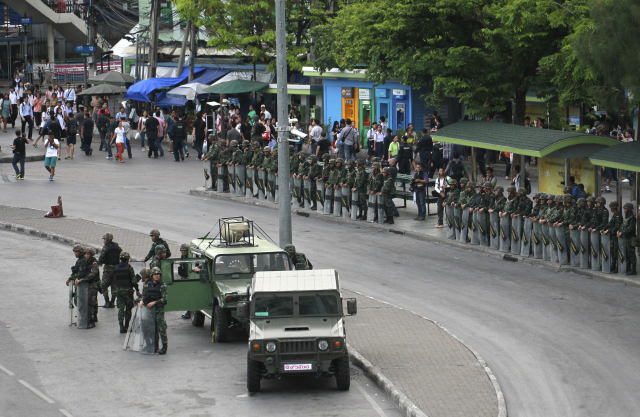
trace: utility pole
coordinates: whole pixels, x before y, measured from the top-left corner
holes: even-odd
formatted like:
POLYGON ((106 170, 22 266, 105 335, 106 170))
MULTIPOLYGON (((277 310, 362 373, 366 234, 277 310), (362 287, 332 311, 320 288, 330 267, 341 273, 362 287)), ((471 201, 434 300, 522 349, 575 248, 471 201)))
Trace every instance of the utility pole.
POLYGON ((186 48, 188 40, 190 35, 191 29, 191 21, 188 21, 186 27, 184 31, 181 52, 180 50, 180 55, 178 63, 178 67, 177 76, 179 77, 182 73, 184 64, 186 48))
POLYGON ((160 7, 159 0, 152 0, 151 6, 150 25, 149 62, 149 78, 155 78, 156 74, 158 50, 158 39, 159 25, 160 7))
POLYGON ((198 29, 195 23, 191 23, 190 53, 189 69, 188 80, 190 83, 194 77, 195 64, 195 60, 197 56, 197 41, 196 37, 198 32, 198 29))
POLYGON ((278 171, 280 174, 278 177, 279 207, 279 245, 282 249, 288 244, 292 244, 292 232, 290 182, 290 178, 289 173, 290 169, 289 162, 289 129, 287 113, 287 61, 285 15, 285 0, 276 0, 276 33, 277 55, 277 119, 278 141, 278 171))

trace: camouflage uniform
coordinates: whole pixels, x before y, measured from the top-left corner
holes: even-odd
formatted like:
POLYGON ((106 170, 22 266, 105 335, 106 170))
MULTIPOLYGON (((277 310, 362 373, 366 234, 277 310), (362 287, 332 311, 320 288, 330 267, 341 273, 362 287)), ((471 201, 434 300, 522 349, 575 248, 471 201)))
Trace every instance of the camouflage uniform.
POLYGON ((599 198, 602 203, 602 207, 596 207, 594 211, 593 216, 592 228, 599 232, 605 229, 608 224, 609 218, 609 213, 604 205, 606 202, 603 197, 598 197, 596 200, 597 203, 599 198))
POLYGON ((301 253, 297 253, 294 245, 287 244, 284 249, 288 255, 292 262, 296 270, 312 270, 313 266, 305 255, 301 253))
POLYGON ((160 245, 164 246, 167 254, 167 258, 171 258, 171 253, 168 244, 164 240, 160 238, 160 234, 157 229, 153 229, 150 234, 150 236, 156 236, 155 242, 153 242, 150 250, 144 259, 144 262, 146 262, 150 259, 155 259, 156 251, 156 247, 160 245))
POLYGON ((389 168, 384 168, 383 172, 387 174, 385 178, 383 175, 384 181, 383 185, 380 191, 384 199, 384 208, 385 214, 387 218, 385 223, 394 224, 393 215, 393 200, 396 192, 395 181, 389 174, 389 168))
POLYGON ((332 171, 335 167, 331 167, 329 163, 330 159, 328 154, 324 154, 323 159, 323 165, 321 177, 324 184, 328 182, 330 175, 332 171))
POLYGON ((259 146, 254 142, 254 153, 250 165, 254 167, 254 183, 259 187, 258 188, 262 189, 262 186, 259 186, 258 185, 262 183, 259 180, 259 167, 261 167, 264 159, 264 155, 259 146))
MULTIPOLYGON (((168 339, 167 338, 167 327, 164 314, 164 307, 167 303, 167 286, 162 280, 155 282, 152 278, 145 283, 143 290, 142 301, 145 306, 154 300, 155 302, 156 342, 156 348, 159 339, 162 341, 163 347, 158 353, 162 354, 166 353, 168 339)), ((157 273, 152 269, 152 274, 157 273)))
POLYGON ((91 258, 86 259, 86 263, 83 268, 79 273, 79 280, 81 283, 86 282, 89 284, 88 291, 89 313, 89 317, 88 319, 90 327, 94 327, 94 324, 97 320, 98 304, 97 299, 97 295, 100 285, 100 276, 98 263, 94 256, 96 251, 92 248, 88 248, 85 253, 91 253, 91 258))
POLYGON ((102 237, 107 241, 100 252, 100 255, 98 259, 98 264, 103 265, 103 271, 101 288, 101 292, 105 300, 105 304, 104 307, 110 308, 114 307, 115 297, 115 285, 113 277, 114 275, 114 268, 118 263, 119 254, 123 251, 118 244, 112 241, 114 236, 110 233, 107 233, 102 237), (111 300, 109 300, 109 288, 111 288, 111 300))
POLYGON ((457 181, 453 180, 449 181, 449 183, 452 186, 449 192, 445 198, 444 201, 445 204, 454 206, 459 203, 461 193, 460 189, 458 189, 457 185, 457 181))
POLYGON ((218 145, 216 142, 212 143, 204 157, 210 164, 210 171, 212 182, 212 189, 217 191, 217 187, 218 173, 217 166, 220 162, 220 154, 222 149, 218 145))
POLYGON ((354 187, 358 192, 358 207, 361 213, 358 217, 360 219, 366 219, 368 206, 367 191, 367 186, 369 178, 369 174, 367 173, 362 160, 358 160, 358 168, 355 180, 354 187))
POLYGON ((607 229, 610 236, 610 248, 611 268, 611 272, 617 272, 617 262, 612 261, 617 258, 618 246, 617 233, 620 229, 624 221, 619 211, 614 212, 613 209, 617 209, 618 205, 617 201, 613 201, 608 204, 612 210, 611 217, 608 224, 605 229, 606 231, 607 229))
POLYGON ((626 275, 637 275, 636 265, 637 261, 635 246, 634 248, 631 244, 631 238, 636 236, 636 217, 633 213, 633 205, 630 203, 626 203, 623 208, 629 210, 629 214, 627 214, 619 230, 627 239, 625 252, 626 264, 626 275))
POLYGON ((517 208, 518 203, 518 199, 515 193, 515 187, 510 186, 506 188, 508 192, 514 192, 513 196, 510 195, 507 199, 506 203, 505 203, 503 212, 507 212, 506 216, 508 217, 508 226, 509 230, 503 232, 509 237, 508 242, 511 238, 511 228, 512 224, 511 219, 511 214, 514 214, 517 208))
POLYGON ((133 305, 134 287, 137 291, 137 281, 133 267, 128 263, 130 258, 129 254, 126 252, 122 252, 120 256, 120 264, 115 267, 114 275, 117 287, 116 291, 118 312, 118 319, 120 326, 120 332, 125 334, 129 324, 133 305))

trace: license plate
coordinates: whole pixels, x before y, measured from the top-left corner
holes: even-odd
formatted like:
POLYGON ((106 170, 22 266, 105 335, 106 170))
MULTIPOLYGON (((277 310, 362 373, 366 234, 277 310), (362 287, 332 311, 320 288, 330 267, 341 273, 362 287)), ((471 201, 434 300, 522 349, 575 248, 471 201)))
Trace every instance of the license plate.
POLYGON ((295 371, 312 370, 312 364, 285 364, 284 367, 284 371, 295 371))

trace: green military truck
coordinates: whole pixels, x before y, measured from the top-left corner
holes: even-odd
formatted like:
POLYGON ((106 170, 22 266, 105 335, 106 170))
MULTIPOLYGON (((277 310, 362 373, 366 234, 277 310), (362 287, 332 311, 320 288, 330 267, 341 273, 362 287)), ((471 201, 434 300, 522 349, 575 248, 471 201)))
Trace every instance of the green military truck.
POLYGON ((255 274, 261 271, 287 271, 295 269, 287 254, 280 248, 252 221, 244 217, 221 218, 217 225, 219 233, 210 239, 211 230, 205 237, 191 240, 188 258, 174 258, 161 261, 162 277, 167 287, 168 303, 165 307, 165 311, 191 311, 191 323, 197 327, 204 326, 206 316, 211 320, 211 329, 214 333, 214 342, 226 342, 233 327, 248 329, 248 320, 237 317, 236 304, 246 297, 247 288, 255 274))
POLYGON ((340 288, 338 273, 334 270, 308 270, 302 271, 257 272, 248 291, 249 298, 237 304, 237 316, 242 320, 249 320, 249 333, 247 375, 247 387, 249 392, 256 392, 260 390, 261 379, 278 379, 290 375, 305 374, 316 377, 336 377, 338 390, 348 390, 350 386, 349 354, 347 350, 343 306, 345 300, 348 315, 355 315, 357 311, 356 299, 343 299, 340 288))

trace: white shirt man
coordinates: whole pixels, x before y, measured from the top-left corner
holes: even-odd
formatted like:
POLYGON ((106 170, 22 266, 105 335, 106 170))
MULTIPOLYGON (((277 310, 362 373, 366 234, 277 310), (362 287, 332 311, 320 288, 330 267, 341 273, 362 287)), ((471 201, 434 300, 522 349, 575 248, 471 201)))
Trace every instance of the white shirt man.
POLYGON ((75 102, 76 100, 76 94, 74 89, 70 87, 70 83, 67 83, 67 89, 64 91, 63 96, 65 102, 75 102))
POLYGON ((18 92, 11 91, 9 95, 10 101, 10 102, 12 105, 16 105, 18 104, 19 96, 17 93, 18 92))
POLYGON ((434 188, 436 192, 438 194, 444 191, 444 186, 449 183, 450 177, 444 175, 444 177, 442 177, 438 176, 435 180, 435 184, 434 188))
POLYGON ((270 119, 272 118, 271 113, 267 110, 265 105, 262 105, 261 108, 261 113, 262 111, 265 115, 265 121, 266 119, 270 119))
POLYGON ((26 116, 33 118, 33 113, 31 105, 27 101, 22 103, 19 107, 19 115, 21 118, 28 117, 26 116))

